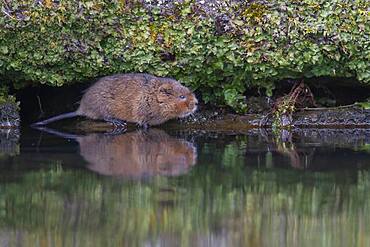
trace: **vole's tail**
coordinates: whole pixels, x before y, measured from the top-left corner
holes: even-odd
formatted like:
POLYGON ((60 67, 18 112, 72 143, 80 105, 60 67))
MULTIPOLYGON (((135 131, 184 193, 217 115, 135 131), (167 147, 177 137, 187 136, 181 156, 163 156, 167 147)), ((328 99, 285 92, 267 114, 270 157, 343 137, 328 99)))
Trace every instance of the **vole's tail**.
POLYGON ((71 139, 75 140, 80 137, 83 137, 80 135, 72 134, 58 131, 50 128, 38 126, 34 126, 35 129, 51 134, 62 137, 63 138, 67 139, 71 139))
POLYGON ((78 116, 79 115, 75 112, 68 112, 70 113, 66 113, 52 117, 48 119, 38 122, 32 124, 31 126, 40 126, 48 124, 52 122, 57 121, 62 119, 71 118, 78 116))

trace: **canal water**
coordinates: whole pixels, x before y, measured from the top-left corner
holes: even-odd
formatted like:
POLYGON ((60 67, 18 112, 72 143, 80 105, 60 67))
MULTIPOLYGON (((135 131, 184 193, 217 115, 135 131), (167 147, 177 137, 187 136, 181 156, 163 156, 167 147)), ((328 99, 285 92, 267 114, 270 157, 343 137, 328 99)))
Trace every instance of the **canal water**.
POLYGON ((1 131, 0 156, 0 246, 202 246, 370 246, 370 130, 360 129, 353 130, 341 129, 334 130, 316 129, 294 130, 282 133, 273 133, 268 130, 253 130, 242 132, 217 132, 152 129, 145 131, 137 130, 118 135, 100 133, 80 135, 64 133, 54 130, 39 131, 25 128, 19 133, 1 131))

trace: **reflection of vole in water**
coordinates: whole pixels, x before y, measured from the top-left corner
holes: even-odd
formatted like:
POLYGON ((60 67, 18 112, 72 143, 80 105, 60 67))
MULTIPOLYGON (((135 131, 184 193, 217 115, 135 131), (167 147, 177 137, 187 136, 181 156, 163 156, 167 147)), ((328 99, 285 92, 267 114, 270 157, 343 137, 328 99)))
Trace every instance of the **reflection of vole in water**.
POLYGON ((180 117, 186 117, 196 110, 198 101, 193 93, 174 79, 157 77, 147 74, 119 74, 110 76, 103 77, 90 87, 83 96, 78 109, 74 112, 62 114, 40 122, 35 123, 34 125, 44 125, 61 119, 79 116, 85 116, 92 119, 102 119, 119 125, 126 121, 139 124, 140 126, 147 127, 150 125, 158 125, 170 119, 180 117))
POLYGON ((116 176, 140 177, 158 175, 168 175, 172 176, 186 173, 190 167, 194 165, 196 161, 196 149, 191 143, 171 137, 162 130, 153 129, 145 133, 139 131, 126 133, 126 134, 112 137, 108 136, 94 135, 90 135, 79 140, 81 154, 89 164, 88 168, 101 174, 116 176))
POLYGON ((192 143, 172 137, 162 130, 156 129, 150 129, 146 131, 138 131, 130 132, 120 135, 90 134, 86 136, 77 136, 69 135, 46 128, 41 128, 41 130, 65 137, 74 139, 79 142, 81 156, 88 162, 87 168, 103 175, 124 177, 135 178, 139 178, 158 175, 174 176, 186 173, 196 163, 197 153, 196 149, 192 143))

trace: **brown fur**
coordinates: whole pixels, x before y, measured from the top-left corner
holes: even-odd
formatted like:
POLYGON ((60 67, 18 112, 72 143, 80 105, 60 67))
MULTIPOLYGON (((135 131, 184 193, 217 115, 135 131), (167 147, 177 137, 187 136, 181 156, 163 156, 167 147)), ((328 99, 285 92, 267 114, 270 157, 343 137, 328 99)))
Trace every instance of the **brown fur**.
POLYGON ((100 79, 87 90, 83 96, 79 107, 76 112, 64 114, 37 123, 34 125, 43 125, 61 119, 78 115, 88 117, 92 119, 117 119, 138 124, 142 126, 153 125, 158 125, 170 119, 180 117, 185 117, 192 113, 196 110, 198 101, 193 93, 174 79, 158 77, 147 74, 120 74, 104 77, 100 79))
POLYGON ((87 136, 77 138, 80 145, 80 154, 88 163, 88 168, 98 173, 103 175, 135 178, 139 178, 158 175, 175 176, 188 172, 196 162, 197 156, 196 148, 189 142, 169 136, 166 132, 156 129, 151 129, 145 132, 139 131, 131 132, 115 136, 110 136, 99 134, 91 134, 87 136))
POLYGON ((103 119, 108 117, 120 119, 142 125, 146 124, 153 125, 157 125, 173 118, 185 116, 195 111, 196 107, 197 101, 193 93, 188 89, 175 80, 167 78, 161 78, 146 74, 120 74, 102 78, 89 88, 82 98, 80 106, 77 111, 78 115, 83 115, 93 119, 103 119), (186 96, 186 100, 179 99, 180 95, 186 96))

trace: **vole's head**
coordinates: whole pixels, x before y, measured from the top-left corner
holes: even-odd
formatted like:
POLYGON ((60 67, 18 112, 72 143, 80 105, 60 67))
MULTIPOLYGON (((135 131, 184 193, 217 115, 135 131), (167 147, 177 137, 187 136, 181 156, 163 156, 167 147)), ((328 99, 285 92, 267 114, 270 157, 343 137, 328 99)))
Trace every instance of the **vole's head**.
POLYGON ((181 117, 179 118, 186 117, 195 112, 197 108, 198 101, 195 96, 187 87, 183 86, 178 82, 174 80, 165 78, 162 82, 158 87, 157 98, 161 111, 168 119, 172 118, 181 117))

